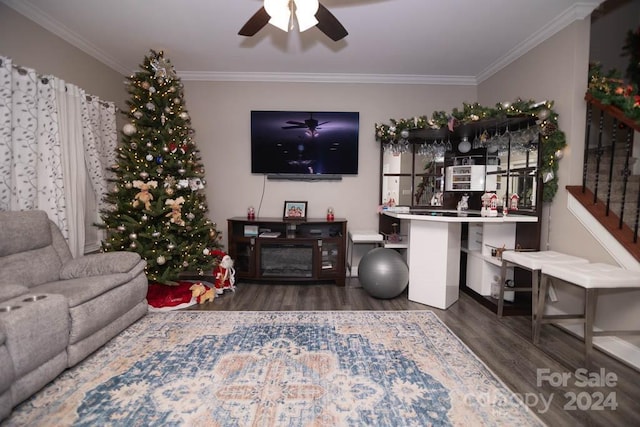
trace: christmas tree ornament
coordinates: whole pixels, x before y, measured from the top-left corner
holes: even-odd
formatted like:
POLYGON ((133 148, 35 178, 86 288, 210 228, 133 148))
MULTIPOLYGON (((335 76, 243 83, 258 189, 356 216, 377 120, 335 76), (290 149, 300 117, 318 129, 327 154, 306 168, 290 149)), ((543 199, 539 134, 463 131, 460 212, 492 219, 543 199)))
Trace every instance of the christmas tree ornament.
POLYGON ((142 221, 145 222, 148 220, 148 216, 145 214, 143 214, 141 218, 142 221))
POLYGON ((546 183, 547 183, 553 180, 554 178, 554 172, 552 171, 548 171, 550 172, 546 172, 543 177, 543 182, 546 183))
POLYGON ((148 90, 150 94, 152 94, 156 93, 157 90, 156 89, 154 86, 150 86, 148 90))
POLYGON ((550 111, 547 109, 541 109, 538 113, 537 115, 540 120, 546 120, 550 115, 550 111))
POLYGON ((186 173, 186 169, 182 168, 180 169, 178 169, 178 173, 182 175, 184 175, 186 173))
POLYGON ((173 101, 173 102, 175 105, 179 105, 181 102, 182 101, 178 98, 174 98, 173 101))
POLYGON ((140 171, 139 175, 141 178, 146 179, 149 177, 149 174, 145 171, 141 172, 140 171))
POLYGON ((124 185, 126 189, 130 189, 133 188, 133 184, 130 182, 126 182, 124 185))
POLYGON ((145 157, 146 160, 150 162, 154 160, 154 156, 151 154, 147 154, 145 157))
POLYGON ((166 261, 166 258, 163 256, 158 256, 156 260, 157 264, 160 265, 164 265, 166 261))
POLYGON ((120 224, 117 228, 117 230, 121 232, 126 230, 126 227, 125 226, 121 224, 121 226, 120 224))
POLYGON ((130 242, 132 243, 128 246, 133 249, 137 248, 137 246, 136 242, 130 242))
POLYGON ((139 111, 135 111, 133 114, 134 118, 139 119, 141 119, 143 117, 143 113, 139 111))
POLYGON ((189 118, 189 117, 188 113, 184 112, 180 112, 182 113, 179 113, 179 117, 184 120, 188 120, 189 118))
POLYGON ((122 131, 125 135, 130 136, 136 133, 136 126, 130 123, 127 123, 123 125, 122 131))
POLYGON ((146 144, 146 146, 150 148, 153 147, 153 143, 150 141, 149 140, 146 144))
POLYGON ((557 150, 554 155, 557 160, 559 160, 563 158, 563 150, 557 150))
POLYGON ((163 162, 163 157, 161 156, 157 156, 156 159, 156 163, 158 164, 162 164, 163 162))
POLYGON ((148 90, 150 86, 150 83, 148 81, 144 81, 141 83, 141 87, 144 89, 148 90))
POLYGON ((155 109, 155 105, 153 103, 149 102, 145 104, 145 108, 150 111, 154 111, 155 109))
POLYGON ((173 243, 169 243, 167 246, 168 250, 172 250, 175 249, 175 245, 173 243))
POLYGON ((136 150, 137 148, 137 143, 134 142, 130 144, 130 145, 132 149, 132 150, 136 150))
POLYGON ((156 231, 151 233, 152 237, 156 238, 160 236, 161 234, 160 232, 156 231))
POLYGON ((129 238, 132 240, 136 240, 138 236, 137 235, 136 233, 131 233, 130 235, 129 233, 129 238))

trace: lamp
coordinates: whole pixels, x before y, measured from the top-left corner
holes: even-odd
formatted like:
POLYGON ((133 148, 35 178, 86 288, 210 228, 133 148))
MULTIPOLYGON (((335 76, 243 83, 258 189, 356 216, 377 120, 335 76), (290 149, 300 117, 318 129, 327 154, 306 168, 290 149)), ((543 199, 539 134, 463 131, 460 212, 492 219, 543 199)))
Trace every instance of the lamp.
POLYGON ((277 27, 286 32, 287 33, 291 15, 290 0, 264 0, 264 8, 271 18, 270 17, 269 23, 277 27))
POLYGON ((315 17, 319 7, 319 0, 294 0, 296 7, 296 16, 298 23, 299 31, 303 32, 314 26, 318 24, 318 21, 315 17))
POLYGON ((302 32, 318 24, 318 20, 314 17, 319 8, 319 0, 264 0, 264 9, 270 17, 269 23, 286 32, 288 31, 292 13, 291 7, 291 3, 295 3, 295 13, 298 23, 299 31, 302 32))

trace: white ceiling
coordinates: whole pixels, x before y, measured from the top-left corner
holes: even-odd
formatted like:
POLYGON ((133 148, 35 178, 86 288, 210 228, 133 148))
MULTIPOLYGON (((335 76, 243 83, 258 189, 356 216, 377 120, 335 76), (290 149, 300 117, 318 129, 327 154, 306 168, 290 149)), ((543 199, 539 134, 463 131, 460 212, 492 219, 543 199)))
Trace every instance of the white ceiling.
POLYGON ((345 81, 369 82, 477 84, 576 20, 586 17, 604 0, 320 0, 346 28, 350 35, 335 43, 315 27, 301 34, 296 31, 286 33, 268 24, 251 39, 237 35, 240 28, 263 5, 260 0, 1 0, 16 10, 117 71, 127 75, 136 70, 150 49, 163 50, 184 80, 345 81))

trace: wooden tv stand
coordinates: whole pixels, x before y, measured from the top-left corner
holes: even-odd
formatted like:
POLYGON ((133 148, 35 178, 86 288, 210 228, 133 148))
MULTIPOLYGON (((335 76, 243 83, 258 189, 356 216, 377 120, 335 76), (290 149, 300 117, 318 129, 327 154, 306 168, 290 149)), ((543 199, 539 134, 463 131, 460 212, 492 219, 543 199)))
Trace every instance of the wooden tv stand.
POLYGON ((251 221, 244 217, 228 218, 228 251, 235 264, 236 278, 251 281, 292 282, 315 281, 332 281, 344 287, 346 274, 345 267, 346 235, 347 219, 337 219, 330 221, 323 219, 308 219, 304 221, 293 221, 276 218, 259 218, 251 221))

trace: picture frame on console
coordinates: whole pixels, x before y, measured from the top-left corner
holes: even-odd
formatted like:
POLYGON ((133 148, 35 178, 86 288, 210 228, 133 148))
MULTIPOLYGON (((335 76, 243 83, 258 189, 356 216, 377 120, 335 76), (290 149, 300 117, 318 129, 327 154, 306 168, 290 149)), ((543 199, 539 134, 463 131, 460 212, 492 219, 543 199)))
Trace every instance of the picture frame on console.
POLYGON ((307 201, 284 201, 283 218, 285 220, 298 220, 302 221, 306 220, 307 216, 307 201))

